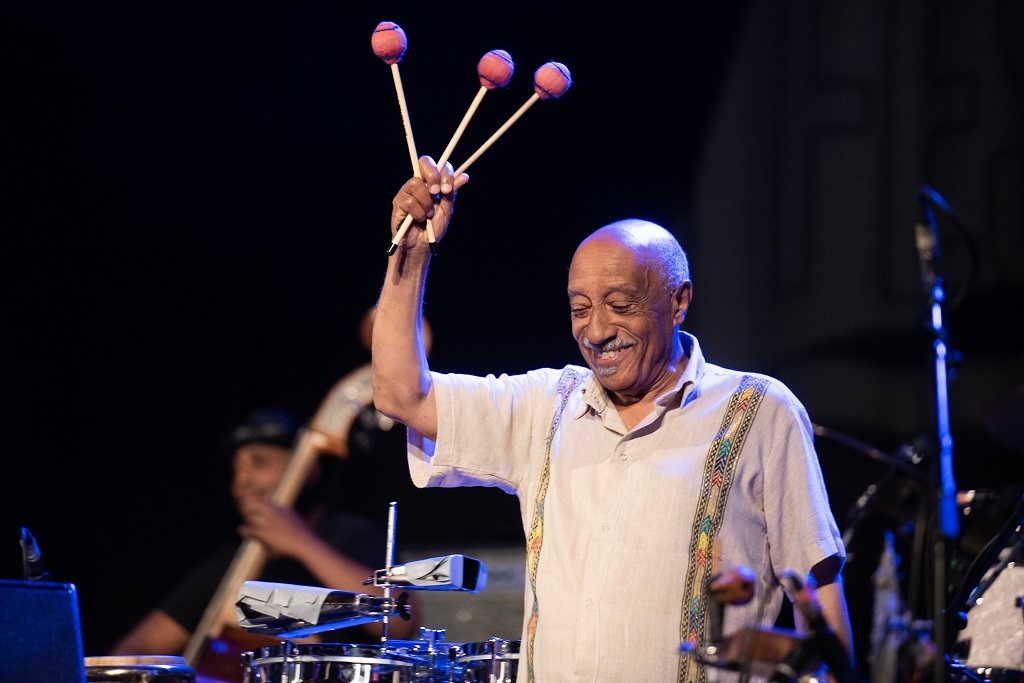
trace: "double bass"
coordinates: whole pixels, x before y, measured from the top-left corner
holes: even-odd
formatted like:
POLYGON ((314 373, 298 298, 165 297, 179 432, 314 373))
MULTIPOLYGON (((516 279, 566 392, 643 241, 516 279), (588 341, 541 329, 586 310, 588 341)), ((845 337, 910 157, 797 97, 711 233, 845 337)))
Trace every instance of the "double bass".
MULTIPOLYGON (((281 641, 266 636, 250 634, 235 625, 237 621, 235 604, 240 587, 245 581, 257 578, 268 558, 267 549, 257 540, 245 537, 206 608, 182 655, 187 665, 196 671, 196 683, 239 683, 244 675, 241 666, 243 653, 264 645, 275 645, 281 641)), ((371 367, 367 364, 346 375, 332 387, 307 426, 299 433, 290 459, 278 483, 268 498, 275 504, 289 507, 294 504, 320 455, 327 454, 342 458, 348 458, 348 435, 358 415, 372 403, 371 367)))

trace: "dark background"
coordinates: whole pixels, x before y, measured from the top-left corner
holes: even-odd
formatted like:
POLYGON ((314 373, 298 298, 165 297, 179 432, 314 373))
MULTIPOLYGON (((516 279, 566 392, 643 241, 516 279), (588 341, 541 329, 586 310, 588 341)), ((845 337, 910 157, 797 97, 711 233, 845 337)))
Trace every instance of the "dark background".
MULTIPOLYGON (((575 84, 561 100, 537 102, 472 168, 450 233, 433 265, 425 312, 434 333, 433 368, 470 373, 513 372, 577 361, 562 292, 571 251, 584 235, 610 220, 636 215, 663 223, 677 234, 692 257, 698 294, 686 326, 703 340, 712 362, 775 373, 805 398, 810 415, 887 452, 930 430, 928 352, 912 241, 895 261, 911 292, 874 309, 876 325, 848 326, 823 347, 798 347, 752 320, 738 330, 749 345, 720 339, 744 316, 703 305, 702 292, 729 278, 717 291, 743 297, 720 262, 759 240, 760 224, 730 237, 701 219, 701 172, 730 71, 742 56, 735 47, 752 3, 685 3, 676 22, 655 2, 628 2, 606 10, 551 2, 438 8, 412 4, 248 1, 209 3, 16 3, 3 11, 6 128, 4 369, 2 577, 20 577, 19 528, 26 525, 38 537, 52 574, 79 587, 86 654, 100 654, 156 600, 191 562, 233 531, 222 437, 250 408, 276 404, 310 417, 336 381, 369 361, 356 329, 376 297, 385 267, 390 198, 411 172, 391 71, 370 49, 370 35, 380 20, 398 21, 410 38, 400 69, 419 153, 440 154, 479 87, 474 64, 488 49, 506 49, 518 66, 509 88, 488 92, 452 158, 457 166, 530 96, 532 70, 552 59, 569 66, 575 84), (814 397, 844 391, 829 374, 831 362, 848 364, 852 348, 859 364, 912 377, 912 431, 875 418, 885 389, 850 398, 841 411, 814 397), (812 371, 790 365, 794 356, 811 353, 821 363, 812 371)), ((386 519, 386 500, 399 501, 399 544, 462 546, 520 541, 517 501, 496 491, 414 491, 406 479, 399 431, 379 435, 377 459, 350 464, 341 504, 386 519)), ((951 321, 964 347, 1007 369, 985 394, 957 398, 978 408, 1021 383, 1020 279, 995 266, 983 273, 986 303, 951 321)), ((996 438, 974 411, 956 422, 963 485, 996 489, 1023 480, 1019 441, 996 438)), ((819 447, 837 518, 886 469, 859 450, 827 439, 819 447)), ((762 271, 736 274, 763 314, 791 330, 821 326, 812 309, 798 324, 762 271)), ((738 166, 736 185, 713 201, 727 214, 744 191, 738 166)), ((862 281, 838 271, 829 286, 855 292, 862 281)), ((988 221, 985 229, 1018 236, 1022 224, 988 221)), ((805 205, 828 204, 831 188, 821 183, 805 205)), ((768 251, 752 257, 770 272, 780 254, 768 251)), ((909 504, 899 501, 885 523, 901 522, 909 504)), ((949 261, 957 268, 968 248, 955 241, 949 261)), ((754 99, 741 108, 756 122, 764 104, 754 99)), ((823 223, 814 238, 819 245, 835 238, 823 223)), ((867 294, 853 308, 863 312, 877 303, 867 294)), ((923 3, 922 24, 942 14, 923 3)), ((870 591, 863 573, 854 600, 870 591)), ((1019 79, 1006 90, 1020 101, 1019 79)))

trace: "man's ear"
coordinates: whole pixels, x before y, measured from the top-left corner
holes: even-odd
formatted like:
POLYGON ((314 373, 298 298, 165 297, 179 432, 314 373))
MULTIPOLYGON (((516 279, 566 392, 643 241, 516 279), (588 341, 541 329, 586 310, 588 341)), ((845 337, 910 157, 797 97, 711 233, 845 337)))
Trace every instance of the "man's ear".
POLYGON ((684 320, 692 299, 693 292, 692 281, 686 280, 678 286, 672 295, 672 302, 674 309, 674 313, 673 320, 675 325, 680 325, 684 320))

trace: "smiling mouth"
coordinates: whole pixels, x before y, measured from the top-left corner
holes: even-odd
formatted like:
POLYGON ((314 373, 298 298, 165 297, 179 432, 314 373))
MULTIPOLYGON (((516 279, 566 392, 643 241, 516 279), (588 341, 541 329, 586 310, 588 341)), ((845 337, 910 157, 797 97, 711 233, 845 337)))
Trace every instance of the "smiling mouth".
POLYGON ((617 371, 619 365, 622 359, 623 353, 629 349, 632 345, 621 345, 611 349, 602 350, 592 349, 595 367, 603 374, 611 374, 617 371))
POLYGON ((615 373, 623 359, 623 354, 636 344, 618 338, 609 340, 602 344, 594 344, 582 337, 578 341, 590 358, 588 362, 596 373, 607 376, 615 373))

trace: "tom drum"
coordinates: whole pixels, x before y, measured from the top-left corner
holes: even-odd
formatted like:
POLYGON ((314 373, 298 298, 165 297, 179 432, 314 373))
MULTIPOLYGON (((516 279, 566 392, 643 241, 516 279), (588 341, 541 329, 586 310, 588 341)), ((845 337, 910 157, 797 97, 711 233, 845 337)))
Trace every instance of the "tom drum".
POLYGON ((499 638, 492 638, 486 641, 467 643, 461 646, 456 659, 456 669, 462 683, 515 683, 518 669, 521 640, 506 640, 499 638))
POLYGON ((183 657, 173 656, 153 655, 149 656, 97 656, 84 658, 87 683, 193 683, 195 679, 195 671, 187 665, 183 657))
POLYGON ((308 644, 287 643, 262 647, 242 655, 242 664, 244 671, 244 683, 309 683, 325 681, 411 683, 414 679, 414 661, 396 654, 383 652, 379 646, 322 643, 308 644))

